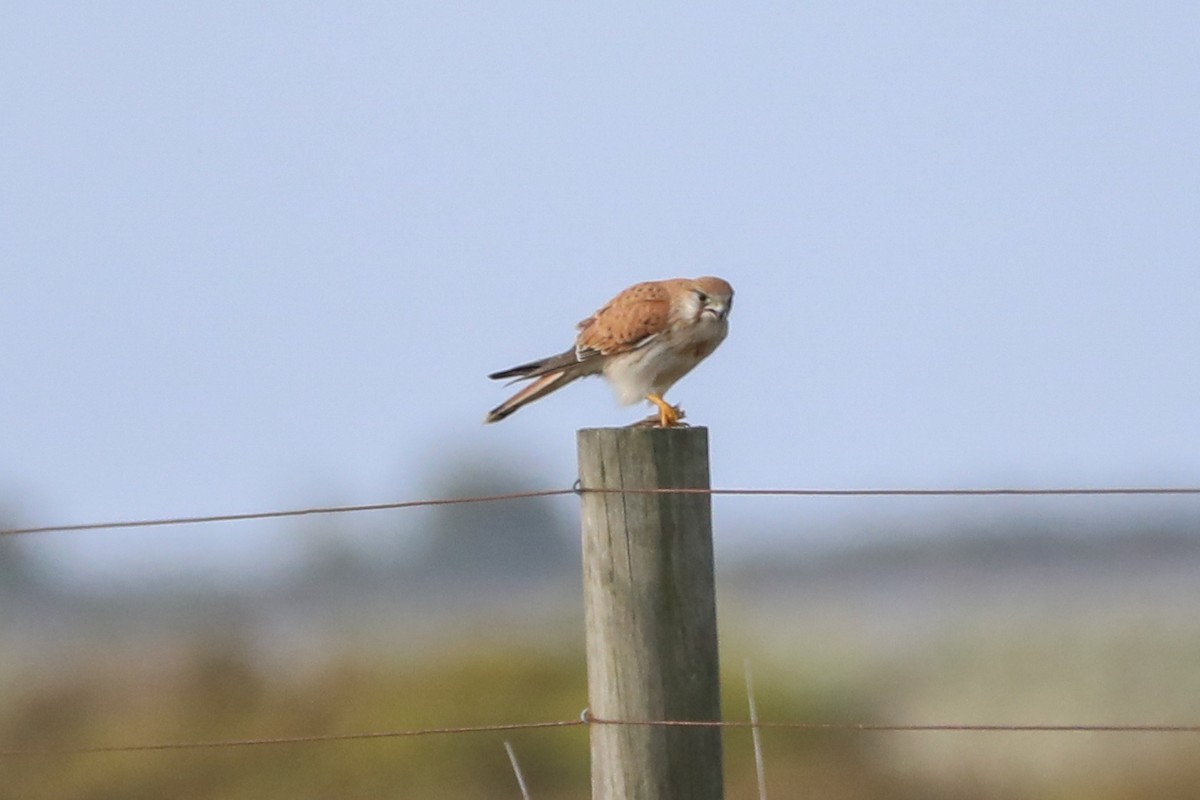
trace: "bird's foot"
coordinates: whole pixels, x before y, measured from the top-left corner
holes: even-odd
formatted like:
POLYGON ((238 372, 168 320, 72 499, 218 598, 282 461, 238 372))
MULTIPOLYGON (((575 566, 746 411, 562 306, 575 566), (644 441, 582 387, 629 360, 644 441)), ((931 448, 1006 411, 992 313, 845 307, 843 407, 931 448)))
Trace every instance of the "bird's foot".
POLYGON ((674 425, 668 426, 663 426, 659 413, 655 413, 639 421, 630 424, 626 427, 635 428, 661 428, 665 427, 678 428, 687 428, 691 426, 687 423, 678 420, 683 418, 682 412, 674 425))
POLYGON ((686 423, 682 422, 686 415, 682 409, 668 403, 659 395, 653 394, 647 396, 648 400, 658 407, 658 413, 636 424, 638 426, 651 426, 664 428, 679 427, 687 427, 686 423))

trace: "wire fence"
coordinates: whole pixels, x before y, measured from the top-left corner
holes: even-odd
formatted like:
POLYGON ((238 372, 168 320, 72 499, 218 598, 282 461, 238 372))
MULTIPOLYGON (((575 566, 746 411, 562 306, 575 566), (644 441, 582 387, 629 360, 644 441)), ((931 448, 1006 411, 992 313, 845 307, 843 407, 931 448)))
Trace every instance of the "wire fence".
MULTIPOLYGON (((193 741, 160 742, 63 747, 0 749, 0 758, 86 755, 332 743, 386 739, 583 727, 593 725, 708 728, 842 732, 1073 733, 1199 734, 1200 724, 1050 724, 894 723, 881 722, 642 720, 597 718, 586 711, 573 719, 466 726, 193 741)), ((0 530, 0 536, 10 536, 188 525, 483 503, 595 493, 640 494, 706 494, 715 496, 842 497, 1001 497, 1120 496, 1200 496, 1200 487, 900 488, 829 489, 680 488, 604 489, 582 487, 577 482, 573 487, 448 498, 238 513, 33 526, 0 530)))
POLYGON ((570 488, 536 490, 453 498, 442 498, 355 505, 329 506, 253 512, 47 525, 0 529, 0 536, 6 536, 174 526, 240 521, 275 519, 481 503, 595 493, 618 494, 705 494, 715 496, 794 497, 985 497, 1140 496, 1200 496, 1200 487, 1000 488, 880 488, 846 489, 798 488, 787 489, 724 488, 657 488, 631 489, 585 488, 577 484, 570 488))
POLYGON ((870 732, 980 732, 1003 733, 1032 732, 1061 733, 1200 733, 1200 724, 961 724, 953 723, 907 724, 852 722, 757 721, 741 720, 704 721, 700 720, 629 720, 596 718, 585 710, 579 718, 533 722, 362 732, 198 741, 103 745, 65 748, 37 748, 0 750, 0 757, 37 756, 64 756, 121 753, 313 744, 463 734, 494 733, 597 725, 688 728, 726 728, 768 730, 870 732))

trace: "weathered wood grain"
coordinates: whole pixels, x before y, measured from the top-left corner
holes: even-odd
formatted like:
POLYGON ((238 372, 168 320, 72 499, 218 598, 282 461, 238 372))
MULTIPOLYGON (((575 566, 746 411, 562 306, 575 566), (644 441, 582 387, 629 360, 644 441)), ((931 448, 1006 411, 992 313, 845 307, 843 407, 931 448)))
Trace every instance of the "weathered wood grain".
MULTIPOLYGON (((578 431, 579 471, 583 495, 583 557, 590 714, 601 719, 720 720, 719 667, 710 496, 706 494, 629 494, 590 492, 586 489, 710 488, 707 428, 609 428, 578 431)), ((597 724, 590 727, 593 800, 718 800, 723 797, 722 742, 719 728, 674 728, 597 724)))

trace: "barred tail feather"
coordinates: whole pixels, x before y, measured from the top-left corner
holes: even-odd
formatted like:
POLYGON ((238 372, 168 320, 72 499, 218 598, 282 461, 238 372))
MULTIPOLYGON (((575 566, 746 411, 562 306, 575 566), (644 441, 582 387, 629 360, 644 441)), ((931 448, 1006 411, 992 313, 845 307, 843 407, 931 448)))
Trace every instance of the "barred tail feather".
POLYGON ((532 378, 547 374, 578 363, 578 359, 574 348, 565 352, 490 374, 488 377, 493 380, 509 378, 516 380, 532 378))
POLYGON ((485 423, 491 423, 499 421, 507 417, 522 407, 559 389, 582 376, 579 372, 561 370, 556 372, 541 375, 530 384, 489 412, 485 419, 485 423))

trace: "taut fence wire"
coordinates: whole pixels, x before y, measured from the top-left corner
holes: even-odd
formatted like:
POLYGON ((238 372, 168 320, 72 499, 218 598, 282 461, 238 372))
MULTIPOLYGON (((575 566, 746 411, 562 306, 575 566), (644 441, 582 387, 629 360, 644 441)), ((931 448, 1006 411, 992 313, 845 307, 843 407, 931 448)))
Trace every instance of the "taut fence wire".
POLYGON ((791 488, 675 488, 607 489, 582 487, 577 484, 570 488, 523 491, 454 498, 442 498, 355 505, 329 506, 254 512, 48 525, 0 529, 0 536, 6 536, 191 525, 199 524, 298 517, 481 503, 593 493, 646 494, 705 494, 719 496, 792 497, 984 497, 1141 496, 1200 496, 1200 487, 1009 488, 875 488, 853 489, 791 488))
POLYGON ((1004 733, 1034 732, 1053 733, 1200 734, 1200 724, 999 724, 830 722, 770 721, 623 720, 593 717, 586 709, 579 718, 534 722, 380 731, 195 741, 0 750, 0 758, 47 756, 68 756, 313 744, 434 736, 521 731, 603 725, 657 727, 675 727, 843 732, 897 732, 1004 733))

